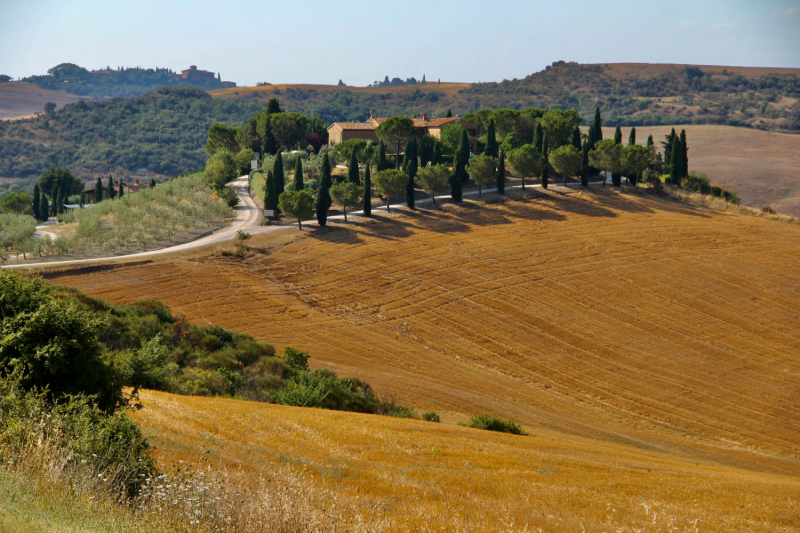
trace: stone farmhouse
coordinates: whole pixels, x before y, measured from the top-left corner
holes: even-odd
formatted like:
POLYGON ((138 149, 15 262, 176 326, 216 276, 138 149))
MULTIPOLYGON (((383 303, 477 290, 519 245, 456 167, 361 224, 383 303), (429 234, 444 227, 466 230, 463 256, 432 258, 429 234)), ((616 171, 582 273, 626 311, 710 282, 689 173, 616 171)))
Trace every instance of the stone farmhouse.
MULTIPOLYGON (((149 187, 149 182, 140 183, 139 179, 136 179, 134 184, 123 183, 123 193, 127 194, 145 189, 149 187)), ((83 191, 83 199, 85 205, 94 204, 95 202, 95 191, 94 187, 92 187, 83 191)), ((103 200, 107 199, 107 193, 106 182, 103 182, 103 200)), ((115 190, 119 192, 119 181, 114 179, 113 184, 115 190)))
MULTIPOLYGON (((351 139, 361 139, 370 140, 376 143, 380 142, 374 130, 387 118, 380 118, 369 116, 365 122, 335 122, 328 127, 328 145, 332 146, 351 139)), ((415 128, 420 135, 430 135, 440 139, 443 128, 452 124, 458 124, 468 132, 472 152, 477 152, 477 146, 478 126, 457 116, 448 118, 429 118, 425 112, 420 117, 415 115, 412 119, 415 128)), ((393 147, 386 146, 387 153, 393 153, 393 147)))

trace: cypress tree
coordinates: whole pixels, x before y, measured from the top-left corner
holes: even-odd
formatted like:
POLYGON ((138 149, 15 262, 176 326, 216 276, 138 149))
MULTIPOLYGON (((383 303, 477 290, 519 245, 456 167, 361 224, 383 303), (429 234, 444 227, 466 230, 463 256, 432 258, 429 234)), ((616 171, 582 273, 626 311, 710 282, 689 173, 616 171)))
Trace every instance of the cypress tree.
POLYGON ((302 165, 302 161, 299 156, 296 160, 294 180, 294 191, 300 191, 304 189, 303 170, 302 165))
POLYGON ((279 102, 277 98, 271 98, 268 102, 267 110, 267 114, 279 113, 283 112, 281 108, 279 106, 279 102))
POLYGON ((363 205, 363 212, 364 216, 371 217, 371 202, 372 198, 371 183, 371 176, 369 163, 366 164, 364 179, 364 192, 363 196, 364 200, 363 205))
POLYGON ((648 149, 654 147, 654 142, 652 134, 648 136, 647 143, 646 145, 648 149))
POLYGON ((431 165, 438 165, 443 163, 441 141, 436 141, 433 148, 433 153, 431 161, 431 165))
POLYGON ((664 144, 664 163, 670 166, 669 173, 671 175, 672 148, 676 137, 676 134, 674 128, 672 128, 671 133, 666 136, 666 141, 664 144))
POLYGON ((462 130, 459 147, 455 155, 460 158, 461 179, 463 184, 469 180, 469 176, 466 171, 466 167, 469 163, 471 151, 468 134, 467 134, 466 130, 462 130))
POLYGON ((329 191, 332 183, 331 176, 331 168, 329 159, 326 155, 322 163, 321 173, 320 186, 317 198, 316 212, 316 216, 319 226, 325 226, 327 222, 327 214, 332 202, 329 191))
POLYGON ((274 211, 278 212, 278 199, 280 194, 284 192, 285 182, 283 164, 282 156, 279 151, 274 161, 272 172, 273 180, 274 211))
POLYGON ((533 144, 540 153, 542 153, 542 145, 543 129, 540 122, 537 122, 536 129, 535 127, 534 133, 533 144))
POLYGON ((446 113, 445 118, 451 118, 453 116, 451 111, 449 108, 446 113))
POLYGON ((32 211, 33 215, 36 220, 41 220, 40 212, 39 209, 41 201, 40 200, 40 189, 37 183, 34 188, 34 192, 32 202, 32 211))
POLYGON ((417 157, 418 147, 417 140, 413 137, 407 145, 404 161, 404 169, 408 177, 408 182, 406 188, 405 194, 407 205, 410 209, 415 209, 415 178, 418 168, 418 161, 417 157))
POLYGON ((60 190, 57 186, 52 189, 51 197, 52 201, 51 212, 53 216, 58 216, 58 208, 60 196, 60 190))
POLYGON ((103 187, 101 178, 98 175, 95 187, 94 202, 95 204, 100 203, 103 199, 103 187))
POLYGON ((358 162, 357 157, 355 151, 353 151, 350 158, 348 172, 348 181, 357 185, 360 185, 360 179, 358 167, 358 162))
POLYGON ((40 199, 39 211, 41 219, 44 221, 48 220, 50 208, 46 194, 41 194, 40 199))
POLYGON ((595 112, 594 120, 589 130, 589 134, 590 150, 594 148, 595 144, 603 138, 602 129, 602 121, 600 112, 597 106, 595 112))
POLYGON ((686 178, 688 175, 688 146, 686 138, 685 130, 682 129, 680 136, 680 139, 682 151, 681 164, 682 164, 681 171, 681 178, 686 178))
POLYGON ((123 190, 123 183, 121 179, 119 185, 119 190, 118 194, 119 198, 122 198, 124 193, 123 190))
POLYGON ((582 148, 581 135, 580 129, 577 125, 573 130, 572 139, 572 144, 579 152, 582 148))
POLYGON ((495 122, 493 118, 491 118, 487 130, 487 140, 484 151, 484 155, 494 157, 498 157, 498 149, 499 145, 496 139, 495 122))
POLYGON ((274 179, 273 175, 272 170, 268 170, 265 184, 265 188, 264 192, 265 196, 264 201, 264 205, 265 209, 270 209, 274 210, 278 201, 275 197, 275 188, 274 179))
POLYGON ((275 155, 277 151, 275 144, 275 139, 272 130, 271 126, 271 122, 267 116, 265 127, 264 137, 262 144, 262 151, 264 154, 275 155))
POLYGON ((498 155, 496 184, 497 190, 499 194, 505 194, 505 165, 504 163, 505 153, 501 150, 498 155))
POLYGON ((543 150, 541 152, 544 156, 545 161, 542 170, 540 178, 541 180, 541 184, 544 189, 547 189, 548 185, 549 177, 549 165, 547 149, 547 134, 545 131, 542 135, 542 146, 543 150))
POLYGON ((671 156, 670 165, 671 169, 670 174, 671 182, 676 185, 680 184, 681 174, 681 158, 682 148, 680 145, 680 138, 675 138, 672 143, 671 150, 671 156))
MULTIPOLYGON (((621 129, 619 125, 617 125, 615 131, 614 140, 615 144, 622 144, 622 134, 621 129)), ((612 184, 617 187, 621 186, 621 182, 622 174, 620 173, 612 173, 612 184)))
POLYGON ((637 144, 636 143, 636 128, 632 126, 630 133, 628 143, 629 146, 637 144))
POLYGON ((588 187, 590 170, 588 157, 589 151, 589 143, 588 139, 583 141, 582 152, 583 157, 582 161, 581 178, 581 183, 583 187, 588 187))
POLYGON ((116 191, 114 188, 113 179, 111 174, 110 174, 108 179, 107 186, 107 199, 112 199, 116 197, 116 191))
POLYGON ((79 204, 79 208, 82 209, 84 208, 84 196, 85 195, 81 194, 79 204))
POLYGON ((462 191, 462 183, 459 168, 460 164, 460 160, 457 152, 454 157, 453 166, 454 171, 450 179, 451 191, 451 199, 454 201, 459 202, 463 200, 462 191))
MULTIPOLYGON (((377 166, 377 171, 387 170, 389 167, 387 159, 386 160, 385 146, 383 141, 381 141, 379 149, 378 161, 377 166)), ((434 152, 435 154, 435 147, 434 152)))
POLYGON ((150 188, 154 188, 156 186, 156 182, 155 182, 154 178, 151 178, 150 183, 150 188))

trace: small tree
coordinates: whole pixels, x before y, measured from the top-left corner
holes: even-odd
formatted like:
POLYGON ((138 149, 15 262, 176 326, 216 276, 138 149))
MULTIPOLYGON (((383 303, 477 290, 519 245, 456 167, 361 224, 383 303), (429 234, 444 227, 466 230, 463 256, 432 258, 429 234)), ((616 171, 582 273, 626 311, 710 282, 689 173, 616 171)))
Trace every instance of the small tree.
POLYGON ((445 116, 446 118, 450 118, 452 117, 452 113, 450 109, 448 107, 448 109, 445 116))
POLYGON ((304 190, 298 191, 287 191, 280 194, 278 204, 279 209, 289 218, 293 218, 297 219, 300 231, 302 228, 302 221, 311 219, 314 214, 314 196, 310 191, 304 190))
POLYGON ((239 256, 243 256, 248 249, 248 247, 243 243, 247 240, 251 238, 251 234, 241 231, 243 230, 238 230, 235 238, 239 241, 236 246, 237 246, 237 252, 239 256))
POLYGON ((20 191, 14 191, 4 195, 0 201, 0 208, 4 212, 14 213, 17 216, 31 212, 32 208, 32 197, 27 193, 20 191))
POLYGON ((533 177, 541 174, 543 165, 546 163, 544 157, 532 144, 528 144, 513 150, 508 153, 508 161, 515 175, 521 178, 523 191, 525 188, 524 179, 533 177))
POLYGON ((484 155, 497 158, 498 154, 498 149, 499 145, 496 139, 495 124, 494 120, 495 119, 491 118, 488 125, 487 132, 487 139, 484 151, 484 155))
POLYGON ((303 190, 304 188, 303 172, 302 159, 299 157, 297 157, 295 166, 294 183, 294 190, 296 191, 303 190))
POLYGON ((365 169, 364 177, 363 198, 363 212, 364 216, 369 217, 371 216, 372 189, 370 166, 368 162, 365 169))
POLYGON ((589 161, 590 165, 604 172, 603 186, 605 186, 608 172, 612 173, 619 172, 621 168, 621 156, 622 148, 621 144, 617 144, 613 139, 604 139, 597 142, 594 149, 589 152, 589 161))
POLYGON ((567 175, 576 175, 581 168, 582 156, 581 152, 572 145, 568 144, 559 147, 553 150, 550 155, 550 162, 556 171, 562 174, 564 179, 564 186, 567 186, 567 175))
POLYGON ((479 196, 482 196, 482 186, 487 185, 496 179, 496 158, 486 155, 480 155, 470 159, 467 169, 469 177, 479 188, 479 196))
POLYGON ((434 205, 436 205, 435 198, 436 193, 444 188, 451 176, 451 171, 446 165, 433 165, 425 167, 419 170, 417 174, 417 180, 422 188, 430 193, 434 205))
MULTIPOLYGON (((206 175, 210 182, 211 187, 217 191, 221 191, 225 186, 229 182, 237 177, 237 171, 235 159, 228 151, 223 149, 213 154, 206 163, 205 171, 206 175)), ((108 199, 112 198, 113 187, 109 179, 108 194, 108 199)))
POLYGON ((505 152, 500 151, 498 157, 496 179, 496 187, 499 194, 505 194, 505 152))
POLYGON ((347 222, 347 208, 349 207, 356 206, 361 198, 362 192, 360 185, 349 181, 345 181, 334 185, 330 188, 330 194, 335 204, 342 206, 345 219, 347 222))
POLYGON ((384 121, 376 128, 375 133, 379 139, 387 144, 394 146, 396 150, 396 169, 400 169, 399 160, 400 151, 404 144, 415 132, 413 121, 409 118, 401 116, 394 116, 384 121))
POLYGON ((404 191, 407 184, 408 176, 402 171, 394 169, 388 169, 376 173, 374 180, 377 192, 386 198, 387 212, 390 212, 390 200, 391 196, 398 195, 404 191))
POLYGON ((152 188, 156 187, 156 182, 154 178, 151 178, 149 186, 152 188))
POLYGON ((624 147, 621 154, 621 166, 624 173, 632 179, 634 185, 636 184, 638 176, 649 166, 651 156, 650 151, 647 147, 636 144, 632 144, 624 147))
POLYGON ((317 196, 316 209, 316 216, 319 225, 325 227, 327 222, 327 214, 329 209, 332 204, 332 200, 330 195, 331 181, 332 183, 330 161, 327 156, 323 156, 324 158, 322 163, 320 184, 317 196))

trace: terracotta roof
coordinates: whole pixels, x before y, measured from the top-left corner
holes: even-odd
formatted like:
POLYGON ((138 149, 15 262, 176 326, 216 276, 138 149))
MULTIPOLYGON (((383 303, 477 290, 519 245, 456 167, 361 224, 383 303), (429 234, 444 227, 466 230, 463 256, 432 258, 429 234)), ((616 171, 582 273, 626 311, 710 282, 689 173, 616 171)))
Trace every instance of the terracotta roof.
MULTIPOLYGON (((367 122, 335 122, 331 124, 328 129, 337 124, 343 130, 373 130, 382 123, 388 119, 384 117, 370 117, 367 122)), ((460 121, 468 125, 475 126, 474 124, 463 120, 458 117, 440 118, 430 118, 426 119, 417 117, 419 118, 412 118, 413 124, 415 128, 437 127, 442 127, 446 125, 460 121)))
POLYGON ((337 125, 343 130, 374 130, 375 126, 371 124, 364 122, 334 122, 327 128, 329 129, 337 125))

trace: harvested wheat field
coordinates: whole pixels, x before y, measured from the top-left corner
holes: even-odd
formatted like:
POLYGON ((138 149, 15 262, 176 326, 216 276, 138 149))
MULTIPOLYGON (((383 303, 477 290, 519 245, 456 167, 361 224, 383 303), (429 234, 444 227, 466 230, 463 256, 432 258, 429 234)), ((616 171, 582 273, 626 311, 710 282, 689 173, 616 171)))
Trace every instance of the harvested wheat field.
POLYGON ((302 524, 324 523, 324 530, 389 531, 730 531, 796 531, 800 524, 797 508, 800 486, 796 477, 765 474, 691 461, 670 455, 541 429, 529 436, 515 436, 414 420, 228 400, 145 392, 141 398, 145 407, 136 415, 153 439, 163 462, 195 462, 200 458, 214 466, 212 471, 228 471, 227 485, 249 487, 241 503, 246 514, 263 515, 260 498, 287 503, 293 519, 302 524))
POLYGON ((474 203, 377 215, 370 221, 354 216, 351 223, 253 236, 251 257, 233 261, 211 248, 128 266, 47 273, 53 283, 72 286, 118 304, 158 297, 192 320, 246 332, 281 347, 289 345, 311 352, 311 364, 367 380, 383 396, 442 414, 444 422, 455 422, 481 411, 515 419, 533 433, 545 429, 614 442, 703 463, 800 476, 800 334, 800 226, 695 207, 637 192, 596 188, 583 192, 545 194, 488 205, 474 203))

